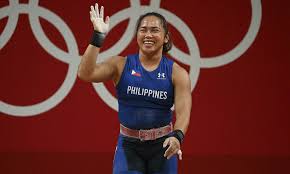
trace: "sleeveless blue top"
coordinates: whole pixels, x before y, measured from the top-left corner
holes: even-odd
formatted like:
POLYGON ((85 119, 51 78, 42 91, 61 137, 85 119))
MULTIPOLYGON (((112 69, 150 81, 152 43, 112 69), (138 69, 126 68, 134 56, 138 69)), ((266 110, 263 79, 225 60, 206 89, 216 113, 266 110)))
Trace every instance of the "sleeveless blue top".
POLYGON ((125 126, 132 129, 148 129, 161 127, 169 124, 172 120, 172 113, 171 108, 174 102, 174 88, 172 82, 172 73, 173 61, 163 56, 160 62, 158 67, 152 71, 148 71, 144 69, 139 59, 139 54, 127 56, 127 59, 122 74, 118 83, 116 87, 118 99, 119 109, 118 115, 120 123, 125 126))

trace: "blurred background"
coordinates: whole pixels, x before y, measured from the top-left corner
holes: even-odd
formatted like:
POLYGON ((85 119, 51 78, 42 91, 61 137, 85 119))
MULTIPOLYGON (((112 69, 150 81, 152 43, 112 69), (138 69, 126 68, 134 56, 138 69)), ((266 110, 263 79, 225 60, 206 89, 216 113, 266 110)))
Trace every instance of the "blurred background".
MULTIPOLYGON (((179 164, 179 173, 191 174, 228 173, 246 174, 257 173, 277 173, 282 174, 290 172, 290 33, 290 1, 230 0, 211 1, 207 0, 130 0, 109 1, 99 0, 99 4, 105 6, 105 15, 111 16, 111 27, 104 44, 99 60, 115 55, 125 56, 138 51, 134 30, 136 20, 144 11, 157 11, 167 17, 175 48, 167 55, 189 71, 192 83, 192 108, 190 125, 182 147, 184 158, 179 164)), ((112 166, 119 128, 117 112, 116 94, 112 82, 97 84, 87 83, 78 79, 76 75, 78 63, 90 40, 93 29, 89 17, 90 5, 94 5, 95 1, 89 0, 60 1, 46 0, 0 0, 0 7, 0 155, 0 173, 72 173, 112 173, 112 166)))

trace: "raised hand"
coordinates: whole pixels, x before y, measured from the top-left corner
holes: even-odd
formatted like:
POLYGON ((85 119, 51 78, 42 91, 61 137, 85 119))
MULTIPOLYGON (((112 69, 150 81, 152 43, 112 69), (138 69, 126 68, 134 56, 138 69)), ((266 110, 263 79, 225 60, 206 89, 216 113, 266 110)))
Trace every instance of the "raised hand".
POLYGON ((99 11, 99 5, 96 2, 95 7, 91 5, 90 15, 90 19, 93 25, 95 31, 97 31, 103 33, 107 33, 109 29, 109 16, 106 17, 105 22, 104 20, 104 8, 102 5, 99 11))

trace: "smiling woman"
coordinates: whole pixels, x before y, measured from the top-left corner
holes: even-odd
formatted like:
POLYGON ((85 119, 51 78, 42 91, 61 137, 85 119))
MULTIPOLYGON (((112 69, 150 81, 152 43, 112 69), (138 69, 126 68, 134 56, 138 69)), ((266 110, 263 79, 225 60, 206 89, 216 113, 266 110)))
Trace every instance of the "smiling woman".
POLYGON ((140 17, 137 22, 136 29, 136 33, 139 46, 140 48, 140 45, 138 37, 142 37, 141 38, 145 36, 149 37, 146 41, 146 37, 144 42, 148 41, 148 44, 150 44, 150 40, 152 45, 154 42, 154 40, 151 40, 150 39, 150 35, 154 37, 161 38, 165 39, 164 40, 162 52, 165 53, 166 53, 170 50, 172 46, 172 42, 170 34, 168 30, 168 25, 166 19, 161 15, 157 13, 153 12, 149 12, 141 16, 140 17), (146 33, 149 32, 149 35, 146 33))
POLYGON ((137 21, 136 30, 137 41, 139 48, 139 53, 125 57, 119 56, 114 56, 101 63, 95 63, 109 27, 109 16, 104 20, 104 7, 99 8, 97 4, 91 7, 90 13, 94 31, 90 45, 86 49, 79 66, 78 75, 82 80, 90 82, 102 82, 110 80, 114 82, 117 92, 119 108, 120 133, 114 159, 113 173, 117 174, 122 173, 169 173, 173 174, 177 173, 177 156, 182 159, 182 153, 180 149, 182 141, 187 130, 190 118, 191 104, 191 93, 190 80, 187 72, 181 67, 164 55, 171 49, 172 45, 166 19, 160 14, 153 12, 142 15, 137 21), (175 104, 176 120, 173 128, 173 114, 171 108, 175 104))

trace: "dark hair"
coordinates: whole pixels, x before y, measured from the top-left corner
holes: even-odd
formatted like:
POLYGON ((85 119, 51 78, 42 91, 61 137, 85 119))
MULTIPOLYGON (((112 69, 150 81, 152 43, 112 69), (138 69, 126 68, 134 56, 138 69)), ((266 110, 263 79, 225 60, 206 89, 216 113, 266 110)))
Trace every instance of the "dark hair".
POLYGON ((158 18, 161 22, 163 28, 165 32, 165 38, 167 35, 168 39, 168 42, 163 44, 163 53, 167 53, 172 47, 172 41, 170 33, 168 30, 168 24, 165 18, 165 17, 158 13, 154 12, 150 12, 146 13, 140 16, 138 20, 137 21, 136 29, 135 33, 136 31, 136 35, 141 24, 141 22, 145 17, 150 16, 154 16, 158 18))

